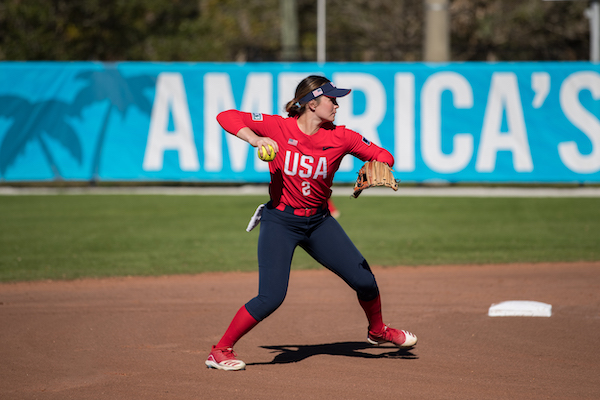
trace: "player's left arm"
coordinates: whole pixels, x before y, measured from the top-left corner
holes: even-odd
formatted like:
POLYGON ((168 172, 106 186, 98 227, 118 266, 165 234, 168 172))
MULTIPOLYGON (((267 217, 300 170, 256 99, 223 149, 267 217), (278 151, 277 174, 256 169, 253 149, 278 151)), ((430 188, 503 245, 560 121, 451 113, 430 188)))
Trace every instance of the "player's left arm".
POLYGON ((387 164, 392 168, 394 164, 394 158, 391 153, 387 150, 371 142, 358 133, 352 130, 346 129, 346 133, 350 146, 349 153, 363 161, 379 161, 387 164))
POLYGON ((391 153, 385 149, 371 142, 357 133, 350 131, 351 143, 353 144, 351 153, 366 163, 358 170, 358 176, 354 188, 353 197, 357 198, 363 190, 376 186, 384 186, 389 187, 396 191, 398 190, 398 180, 394 177, 392 168, 394 164, 394 159, 391 153))

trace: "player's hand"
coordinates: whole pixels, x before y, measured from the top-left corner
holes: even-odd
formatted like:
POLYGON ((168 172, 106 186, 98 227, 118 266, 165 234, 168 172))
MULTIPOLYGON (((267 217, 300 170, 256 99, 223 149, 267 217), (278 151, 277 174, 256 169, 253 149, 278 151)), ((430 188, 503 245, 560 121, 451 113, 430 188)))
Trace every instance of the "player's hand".
POLYGON ((247 127, 244 127, 238 131, 236 135, 239 138, 247 142, 251 145, 256 148, 260 148, 260 146, 264 146, 267 149, 269 149, 269 144, 274 149, 276 153, 280 150, 276 141, 270 138, 266 137, 258 136, 254 131, 247 127))
POLYGON ((275 153, 279 153, 279 150, 277 142, 270 138, 266 137, 258 137, 258 139, 254 142, 256 143, 249 143, 252 145, 257 148, 264 147, 269 151, 270 151, 269 146, 270 146, 274 149, 275 153))

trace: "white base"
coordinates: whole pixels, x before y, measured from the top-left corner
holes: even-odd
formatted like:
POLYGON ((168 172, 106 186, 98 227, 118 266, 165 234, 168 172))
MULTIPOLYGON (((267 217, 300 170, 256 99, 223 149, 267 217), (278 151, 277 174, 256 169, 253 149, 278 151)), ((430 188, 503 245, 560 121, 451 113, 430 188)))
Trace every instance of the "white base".
POLYGON ((550 317, 552 314, 552 305, 535 301, 505 301, 500 303, 494 304, 489 308, 488 316, 492 317, 507 316, 544 317, 550 317))

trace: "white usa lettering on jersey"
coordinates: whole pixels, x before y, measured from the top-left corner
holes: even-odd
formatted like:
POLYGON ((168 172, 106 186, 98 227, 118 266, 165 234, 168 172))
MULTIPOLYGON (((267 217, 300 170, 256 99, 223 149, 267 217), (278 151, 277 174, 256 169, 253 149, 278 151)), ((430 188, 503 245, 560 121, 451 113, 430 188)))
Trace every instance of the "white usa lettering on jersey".
POLYGON ((315 168, 315 162, 314 157, 300 154, 300 153, 287 150, 285 157, 284 173, 289 176, 293 176, 298 175, 303 178, 310 178, 317 179, 320 175, 323 179, 327 178, 327 157, 320 157, 315 168))

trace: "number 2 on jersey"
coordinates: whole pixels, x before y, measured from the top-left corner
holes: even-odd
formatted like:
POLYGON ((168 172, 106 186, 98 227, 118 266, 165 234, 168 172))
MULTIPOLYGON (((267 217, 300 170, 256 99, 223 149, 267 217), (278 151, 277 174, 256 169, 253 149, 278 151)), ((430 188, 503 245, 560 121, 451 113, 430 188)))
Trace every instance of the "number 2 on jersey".
POLYGON ((310 196, 311 192, 310 187, 310 182, 306 181, 303 181, 302 184, 302 193, 305 197, 310 196))

